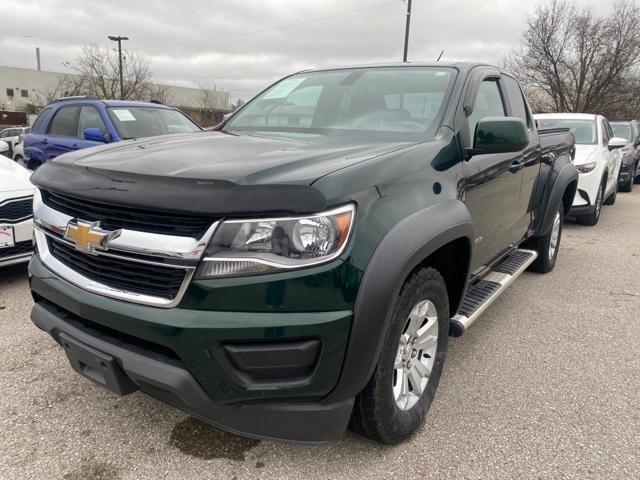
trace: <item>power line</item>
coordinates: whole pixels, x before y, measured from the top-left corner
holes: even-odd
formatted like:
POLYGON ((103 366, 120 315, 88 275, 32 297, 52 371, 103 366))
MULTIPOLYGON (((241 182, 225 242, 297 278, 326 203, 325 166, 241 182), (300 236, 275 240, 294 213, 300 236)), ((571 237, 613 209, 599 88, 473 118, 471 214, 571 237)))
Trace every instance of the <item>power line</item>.
POLYGON ((397 5, 397 0, 395 1, 378 4, 363 8, 344 12, 328 16, 316 18, 294 23, 280 25, 263 29, 228 35, 199 40, 151 45, 133 48, 135 50, 141 50, 155 48, 190 45, 205 43, 233 38, 248 36, 271 31, 299 26, 353 14, 380 8, 392 5, 397 5))

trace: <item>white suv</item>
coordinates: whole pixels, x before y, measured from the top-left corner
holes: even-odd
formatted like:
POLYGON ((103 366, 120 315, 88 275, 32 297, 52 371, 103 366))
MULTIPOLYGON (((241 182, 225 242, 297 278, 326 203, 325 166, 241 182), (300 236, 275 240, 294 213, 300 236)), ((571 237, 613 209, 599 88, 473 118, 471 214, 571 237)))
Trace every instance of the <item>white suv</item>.
POLYGON ((602 203, 610 205, 615 203, 617 192, 617 181, 621 165, 622 156, 620 149, 629 142, 622 138, 615 137, 607 119, 600 115, 571 113, 555 113, 553 114, 538 114, 534 116, 540 129, 555 128, 569 128, 575 136, 576 142, 575 164, 579 174, 578 192, 575 196, 570 216, 576 217, 579 223, 592 226, 598 224, 602 203))

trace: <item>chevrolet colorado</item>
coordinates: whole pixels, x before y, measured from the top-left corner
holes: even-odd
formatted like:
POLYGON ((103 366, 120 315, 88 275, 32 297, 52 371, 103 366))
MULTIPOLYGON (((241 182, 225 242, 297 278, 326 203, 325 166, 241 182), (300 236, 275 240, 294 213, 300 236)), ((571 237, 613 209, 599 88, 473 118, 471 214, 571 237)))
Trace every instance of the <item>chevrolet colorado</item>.
POLYGON ((300 72, 272 85, 212 131, 132 141, 66 154, 46 164, 33 175, 36 254, 30 264, 30 284, 35 302, 31 320, 62 345, 74 370, 118 394, 141 390, 223 429, 249 436, 297 442, 323 442, 339 438, 348 426, 380 442, 399 443, 419 427, 434 397, 443 366, 449 334, 460 335, 523 270, 551 271, 557 259, 564 216, 571 208, 577 185, 573 136, 568 130, 538 131, 520 87, 513 77, 495 67, 466 63, 407 63, 300 72))

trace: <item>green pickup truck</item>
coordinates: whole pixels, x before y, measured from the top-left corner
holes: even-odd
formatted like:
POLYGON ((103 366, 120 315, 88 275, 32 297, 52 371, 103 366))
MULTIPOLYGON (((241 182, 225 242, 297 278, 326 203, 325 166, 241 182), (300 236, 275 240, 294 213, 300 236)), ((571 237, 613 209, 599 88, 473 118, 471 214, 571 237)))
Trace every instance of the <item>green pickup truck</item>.
POLYGON ((566 130, 538 131, 518 81, 496 67, 468 63, 406 63, 299 72, 272 85, 212 131, 128 141, 65 154, 33 174, 36 253, 30 264, 30 283, 34 300, 31 320, 62 345, 74 370, 121 396, 139 389, 218 427, 246 436, 296 442, 325 442, 339 438, 347 427, 386 444, 403 441, 419 427, 434 398, 443 367, 449 335, 461 335, 522 271, 550 272, 557 260, 564 216, 571 207, 577 184, 573 135, 566 130))

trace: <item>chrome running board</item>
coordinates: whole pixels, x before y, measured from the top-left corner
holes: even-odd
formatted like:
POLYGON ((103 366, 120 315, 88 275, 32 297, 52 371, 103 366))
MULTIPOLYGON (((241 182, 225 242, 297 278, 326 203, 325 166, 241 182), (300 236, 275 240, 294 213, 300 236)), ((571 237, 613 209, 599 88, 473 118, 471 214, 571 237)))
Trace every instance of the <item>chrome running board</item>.
POLYGON ((526 270, 529 265, 535 261, 538 255, 536 251, 520 249, 513 252, 492 269, 477 283, 469 289, 462 301, 457 314, 450 319, 450 336, 461 336, 469 327, 503 292, 512 282, 526 270))

